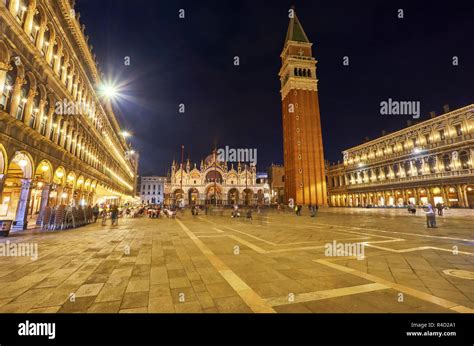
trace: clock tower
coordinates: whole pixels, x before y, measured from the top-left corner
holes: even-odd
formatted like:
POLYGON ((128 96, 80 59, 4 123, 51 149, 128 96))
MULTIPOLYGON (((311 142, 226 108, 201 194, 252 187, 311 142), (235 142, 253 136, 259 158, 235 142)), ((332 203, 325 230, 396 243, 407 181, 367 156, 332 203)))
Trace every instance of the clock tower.
POLYGON ((318 95, 318 81, 316 77, 316 61, 312 54, 312 46, 293 9, 293 16, 290 20, 283 50, 281 54, 282 64, 279 74, 281 87, 284 157, 285 179, 285 195, 287 199, 292 198, 296 204, 327 206, 327 194, 324 157, 318 95))

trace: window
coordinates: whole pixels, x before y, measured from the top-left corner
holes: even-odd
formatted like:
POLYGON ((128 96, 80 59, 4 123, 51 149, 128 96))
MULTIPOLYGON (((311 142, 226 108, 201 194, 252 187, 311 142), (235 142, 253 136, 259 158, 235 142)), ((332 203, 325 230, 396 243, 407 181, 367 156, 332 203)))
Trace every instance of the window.
POLYGON ((430 157, 428 160, 429 167, 430 169, 430 173, 436 173, 436 157, 430 157))
POLYGON ((401 145, 402 150, 406 149, 405 148, 405 142, 403 141, 400 143, 401 145))
POLYGON ((27 8, 25 5, 24 1, 20 1, 19 3, 19 7, 18 12, 16 17, 19 23, 23 24, 26 15, 27 9, 27 8))
POLYGON ((5 110, 7 109, 7 105, 10 99, 11 99, 11 95, 13 86, 14 83, 13 78, 10 74, 7 74, 5 83, 3 91, 1 95, 0 96, 0 110, 5 110))
POLYGON ((418 144, 417 138, 414 138, 412 139, 413 147, 416 147, 418 144))
POLYGON ((459 155, 459 159, 461 166, 462 169, 469 169, 469 155, 466 151, 462 151, 459 155))
POLYGON ((16 119, 23 121, 24 113, 25 108, 27 100, 27 87, 26 85, 22 87, 20 93, 20 102, 19 102, 16 115, 16 119))
POLYGON ((425 134, 425 140, 426 144, 430 144, 430 138, 429 134, 425 134))
MULTIPOLYGON (((49 43, 50 45, 49 39, 50 41, 50 33, 49 31, 45 31, 43 41, 42 53, 45 55, 47 54, 49 43)), ((47 27, 46 30, 48 30, 47 27)))
POLYGON ((285 177, 286 176, 282 175, 282 182, 285 182, 285 177))
POLYGON ((33 100, 33 104, 30 117, 29 125, 31 128, 35 128, 36 124, 37 117, 39 113, 39 96, 37 95, 33 100))
POLYGON ((442 159, 443 160, 444 170, 447 171, 451 171, 451 161, 450 156, 451 155, 445 154, 442 159))
POLYGON ((462 128, 460 124, 456 125, 455 124, 455 128, 457 136, 462 136, 462 128))
POLYGON ((445 131, 443 130, 439 130, 439 135, 441 140, 445 140, 445 131))

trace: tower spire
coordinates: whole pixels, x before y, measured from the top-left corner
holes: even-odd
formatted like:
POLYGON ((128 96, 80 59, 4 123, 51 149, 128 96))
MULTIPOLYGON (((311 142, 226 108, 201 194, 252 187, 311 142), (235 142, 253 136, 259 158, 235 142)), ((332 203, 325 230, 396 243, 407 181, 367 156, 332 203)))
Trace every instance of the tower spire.
POLYGON ((303 42, 308 43, 310 42, 297 16, 295 10, 294 6, 292 6, 293 13, 292 11, 293 16, 290 19, 285 41, 285 44, 289 41, 303 42))

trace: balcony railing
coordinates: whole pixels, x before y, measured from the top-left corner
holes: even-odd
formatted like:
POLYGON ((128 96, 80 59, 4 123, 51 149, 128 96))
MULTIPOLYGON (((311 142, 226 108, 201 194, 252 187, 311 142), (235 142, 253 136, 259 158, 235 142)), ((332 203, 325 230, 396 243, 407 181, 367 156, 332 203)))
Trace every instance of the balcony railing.
POLYGON ((345 186, 349 189, 356 188, 371 187, 387 185, 406 183, 415 182, 423 182, 433 180, 441 180, 447 178, 465 177, 474 176, 474 169, 464 169, 452 171, 427 174, 412 176, 400 178, 390 179, 386 179, 382 181, 363 183, 352 184, 345 186))

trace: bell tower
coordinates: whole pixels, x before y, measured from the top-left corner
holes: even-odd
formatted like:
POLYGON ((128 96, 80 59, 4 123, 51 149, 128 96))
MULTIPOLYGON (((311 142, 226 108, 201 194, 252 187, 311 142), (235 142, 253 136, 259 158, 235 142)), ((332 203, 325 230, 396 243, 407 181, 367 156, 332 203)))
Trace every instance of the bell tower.
POLYGON ((290 20, 283 50, 281 54, 282 64, 279 74, 281 85, 282 112, 285 180, 285 195, 287 200, 293 198, 295 203, 304 205, 315 204, 322 206, 327 206, 327 194, 324 157, 318 95, 318 81, 316 77, 316 61, 312 54, 312 45, 304 31, 293 9, 293 16, 290 20))

